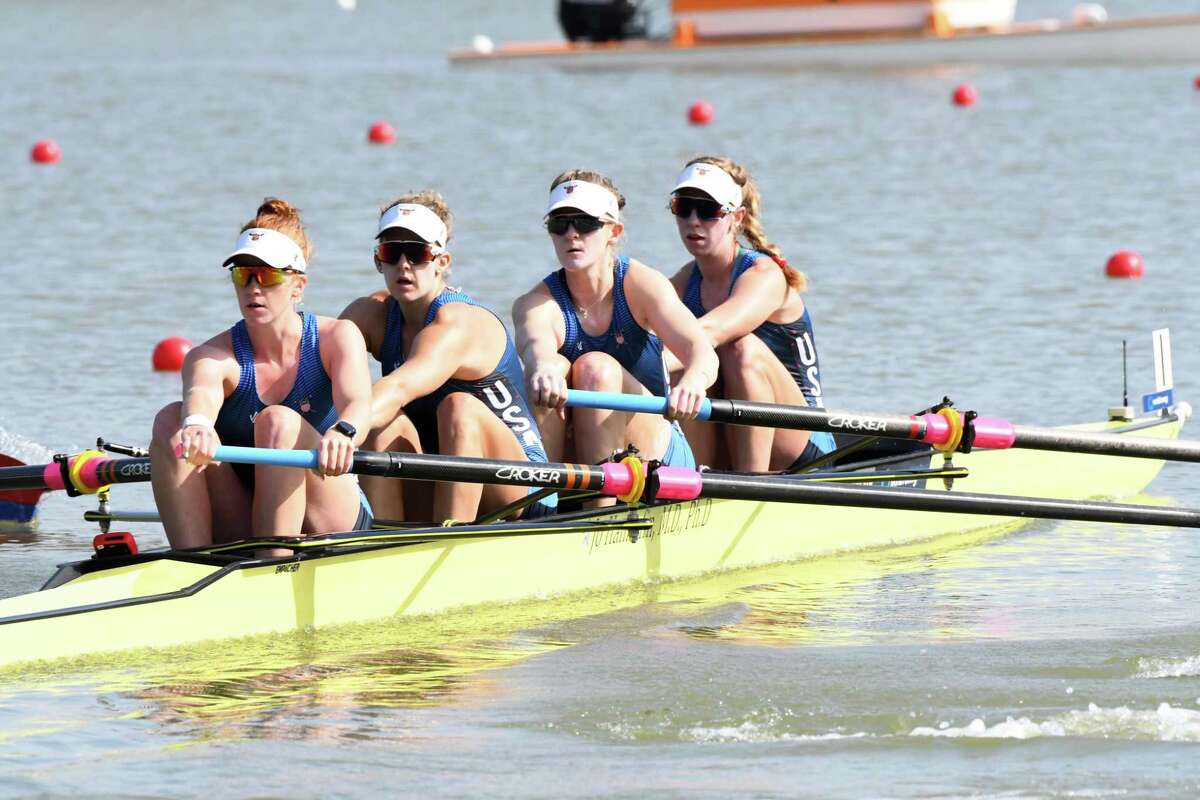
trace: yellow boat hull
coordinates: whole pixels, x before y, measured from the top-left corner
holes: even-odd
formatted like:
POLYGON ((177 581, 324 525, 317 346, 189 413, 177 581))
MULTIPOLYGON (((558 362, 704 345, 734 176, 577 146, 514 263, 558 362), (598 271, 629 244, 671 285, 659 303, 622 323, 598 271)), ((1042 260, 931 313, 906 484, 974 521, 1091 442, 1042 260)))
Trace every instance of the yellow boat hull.
MULTIPOLYGON (((167 647, 203 641, 442 612, 464 607, 550 597, 619 584, 668 580, 745 567, 903 545, 999 526, 1016 527, 1023 522, 1007 517, 730 500, 700 499, 646 508, 613 508, 578 522, 505 524, 471 539, 414 541, 421 533, 403 532, 404 542, 366 537, 284 559, 250 561, 165 552, 152 560, 91 570, 36 593, 0 600, 0 665, 146 647, 167 647)), ((1077 499, 1138 494, 1163 467, 1159 460, 1013 450, 955 454, 954 463, 971 471, 950 489, 931 485, 929 489, 1077 499)), ((1138 437, 1176 438, 1181 424, 1174 420, 1136 431, 1138 437)), ((1079 426, 1096 431, 1113 424, 1079 426)))

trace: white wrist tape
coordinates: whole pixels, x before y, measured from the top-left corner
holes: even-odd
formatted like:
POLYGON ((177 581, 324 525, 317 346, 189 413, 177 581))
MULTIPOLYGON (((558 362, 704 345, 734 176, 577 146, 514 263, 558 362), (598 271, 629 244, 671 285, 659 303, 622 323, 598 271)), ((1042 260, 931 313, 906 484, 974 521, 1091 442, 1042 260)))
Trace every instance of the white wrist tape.
POLYGON ((190 414, 183 419, 182 423, 182 427, 199 426, 210 428, 214 428, 214 424, 207 416, 200 414, 190 414))

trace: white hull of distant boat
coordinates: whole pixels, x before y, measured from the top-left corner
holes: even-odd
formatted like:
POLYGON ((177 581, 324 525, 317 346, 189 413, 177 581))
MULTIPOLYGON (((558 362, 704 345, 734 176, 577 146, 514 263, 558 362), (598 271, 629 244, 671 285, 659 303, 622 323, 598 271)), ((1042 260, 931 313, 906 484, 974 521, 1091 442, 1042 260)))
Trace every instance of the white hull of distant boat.
POLYGON ((451 51, 450 60, 463 65, 518 61, 572 68, 640 68, 644 67, 781 69, 823 67, 902 67, 946 64, 1051 65, 1200 64, 1200 14, 1141 18, 1080 24, 1051 20, 1013 25, 994 30, 938 35, 930 32, 874 34, 853 33, 701 40, 689 45, 669 40, 636 40, 598 44, 559 42, 505 44, 494 47, 482 40, 474 47, 451 51))

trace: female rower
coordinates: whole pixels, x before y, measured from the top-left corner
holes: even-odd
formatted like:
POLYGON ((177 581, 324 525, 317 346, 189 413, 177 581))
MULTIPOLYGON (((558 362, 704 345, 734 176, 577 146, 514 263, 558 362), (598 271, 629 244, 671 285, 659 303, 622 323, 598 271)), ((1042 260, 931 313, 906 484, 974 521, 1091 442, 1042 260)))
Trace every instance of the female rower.
POLYGON ((361 335, 352 324, 296 310, 305 290, 311 247, 297 209, 281 199, 267 198, 243 229, 233 253, 225 259, 243 320, 187 353, 182 372, 184 400, 166 405, 155 418, 151 451, 153 492, 172 548, 186 548, 239 538, 248 531, 258 538, 370 528, 371 515, 354 476, 348 474, 354 449, 364 438, 370 410, 370 377, 361 335), (212 462, 219 444, 319 450, 315 472, 285 467, 235 465, 212 462))
MULTIPOLYGON (((341 315, 358 325, 372 354, 382 365, 383 376, 372 392, 369 448, 540 462, 547 458, 525 394, 522 369, 513 342, 500 318, 461 291, 446 285, 452 258, 446 247, 451 235, 452 215, 439 193, 426 191, 399 197, 383 209, 378 227, 375 263, 387 288, 353 301, 341 315)), ((524 497, 529 491, 523 487, 438 482, 432 491, 434 520, 474 520, 479 512, 495 510, 524 497)), ((379 517, 400 519, 417 511, 419 494, 410 490, 408 510, 395 480, 363 478, 365 488, 379 517)), ((551 512, 557 500, 549 497, 526 509, 525 517, 551 512)))
POLYGON ((677 299, 663 274, 614 251, 624 228, 619 215, 625 201, 608 178, 592 171, 572 170, 559 175, 552 183, 545 223, 561 267, 516 301, 513 314, 532 398, 539 409, 538 421, 553 459, 568 451, 576 461, 596 462, 633 443, 645 458, 658 459, 668 464, 695 466, 693 455, 678 425, 656 416, 582 408, 573 409, 569 434, 564 407, 568 386, 576 389, 668 396, 668 418, 693 419, 718 371, 716 356, 697 321, 677 299), (663 356, 664 344, 676 354, 683 367, 674 386, 668 385, 663 356))
MULTIPOLYGON (((801 293, 807 284, 805 274, 789 266, 777 246, 768 241, 760 221, 761 197, 747 170, 726 157, 701 157, 688 162, 669 198, 682 242, 694 259, 670 278, 675 290, 699 321, 720 358, 721 397, 821 408, 822 390, 813 327, 801 293), (750 246, 745 248, 737 240, 741 234, 750 246)), ((723 426, 730 467, 740 471, 784 470, 803 464, 834 448, 830 434, 759 427, 723 426)), ((693 426, 688 429, 700 459, 725 467, 719 429, 693 426)))

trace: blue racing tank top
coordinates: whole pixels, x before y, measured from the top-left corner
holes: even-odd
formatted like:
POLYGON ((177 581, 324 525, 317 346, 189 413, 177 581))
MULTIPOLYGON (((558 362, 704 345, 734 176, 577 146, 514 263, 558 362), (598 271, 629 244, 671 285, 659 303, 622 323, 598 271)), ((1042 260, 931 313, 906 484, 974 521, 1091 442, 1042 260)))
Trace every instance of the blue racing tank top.
POLYGON ((663 346, 658 336, 642 328, 629 310, 624 291, 623 282, 628 269, 628 259, 624 256, 617 256, 614 263, 613 310, 609 328, 599 336, 588 335, 583 329, 576 312, 576 305, 569 291, 563 270, 552 273, 544 279, 564 318, 565 338, 558 352, 572 363, 584 353, 597 351, 609 354, 653 395, 663 397, 669 394, 668 381, 663 354, 663 346))
MULTIPOLYGON (((337 419, 337 410, 333 401, 331 381, 321 362, 317 318, 309 313, 300 311, 303 325, 295 381, 287 396, 277 404, 294 409, 322 435, 337 419)), ((241 320, 230 329, 234 353, 240 369, 238 387, 224 400, 214 426, 223 445, 254 446, 254 423, 259 412, 267 407, 257 392, 254 353, 245 321, 241 320)), ((246 487, 253 487, 253 465, 233 464, 234 471, 246 487)))
MULTIPOLYGON (((438 453, 436 410, 439 403, 450 394, 462 391, 477 398, 509 428, 531 462, 544 463, 548 461, 538 428, 530 411, 524 381, 524 373, 512 338, 500 320, 506 339, 505 349, 495 368, 485 377, 475 380, 450 379, 429 394, 414 400, 403 408, 415 425, 425 452, 438 453)), ((393 297, 388 297, 385 331, 380 357, 383 375, 388 375, 404 363, 403 342, 404 317, 399 305, 393 297)), ((450 303, 460 302, 488 310, 465 293, 447 288, 432 302, 421 327, 429 326, 442 307, 450 303)), ((542 503, 554 506, 555 499, 542 503)))
MULTIPOLYGON (((804 312, 796 320, 786 323, 764 321, 753 332, 784 366, 802 392, 809 406, 815 408, 823 408, 819 361, 815 343, 815 334, 806 303, 804 312)), ((699 318, 707 312, 701 301, 702 274, 694 260, 682 302, 699 318)), ((738 247, 729 288, 730 295, 738 278, 760 258, 769 256, 761 252, 738 247)), ((809 440, 824 453, 836 449, 830 433, 812 433, 809 440)))

